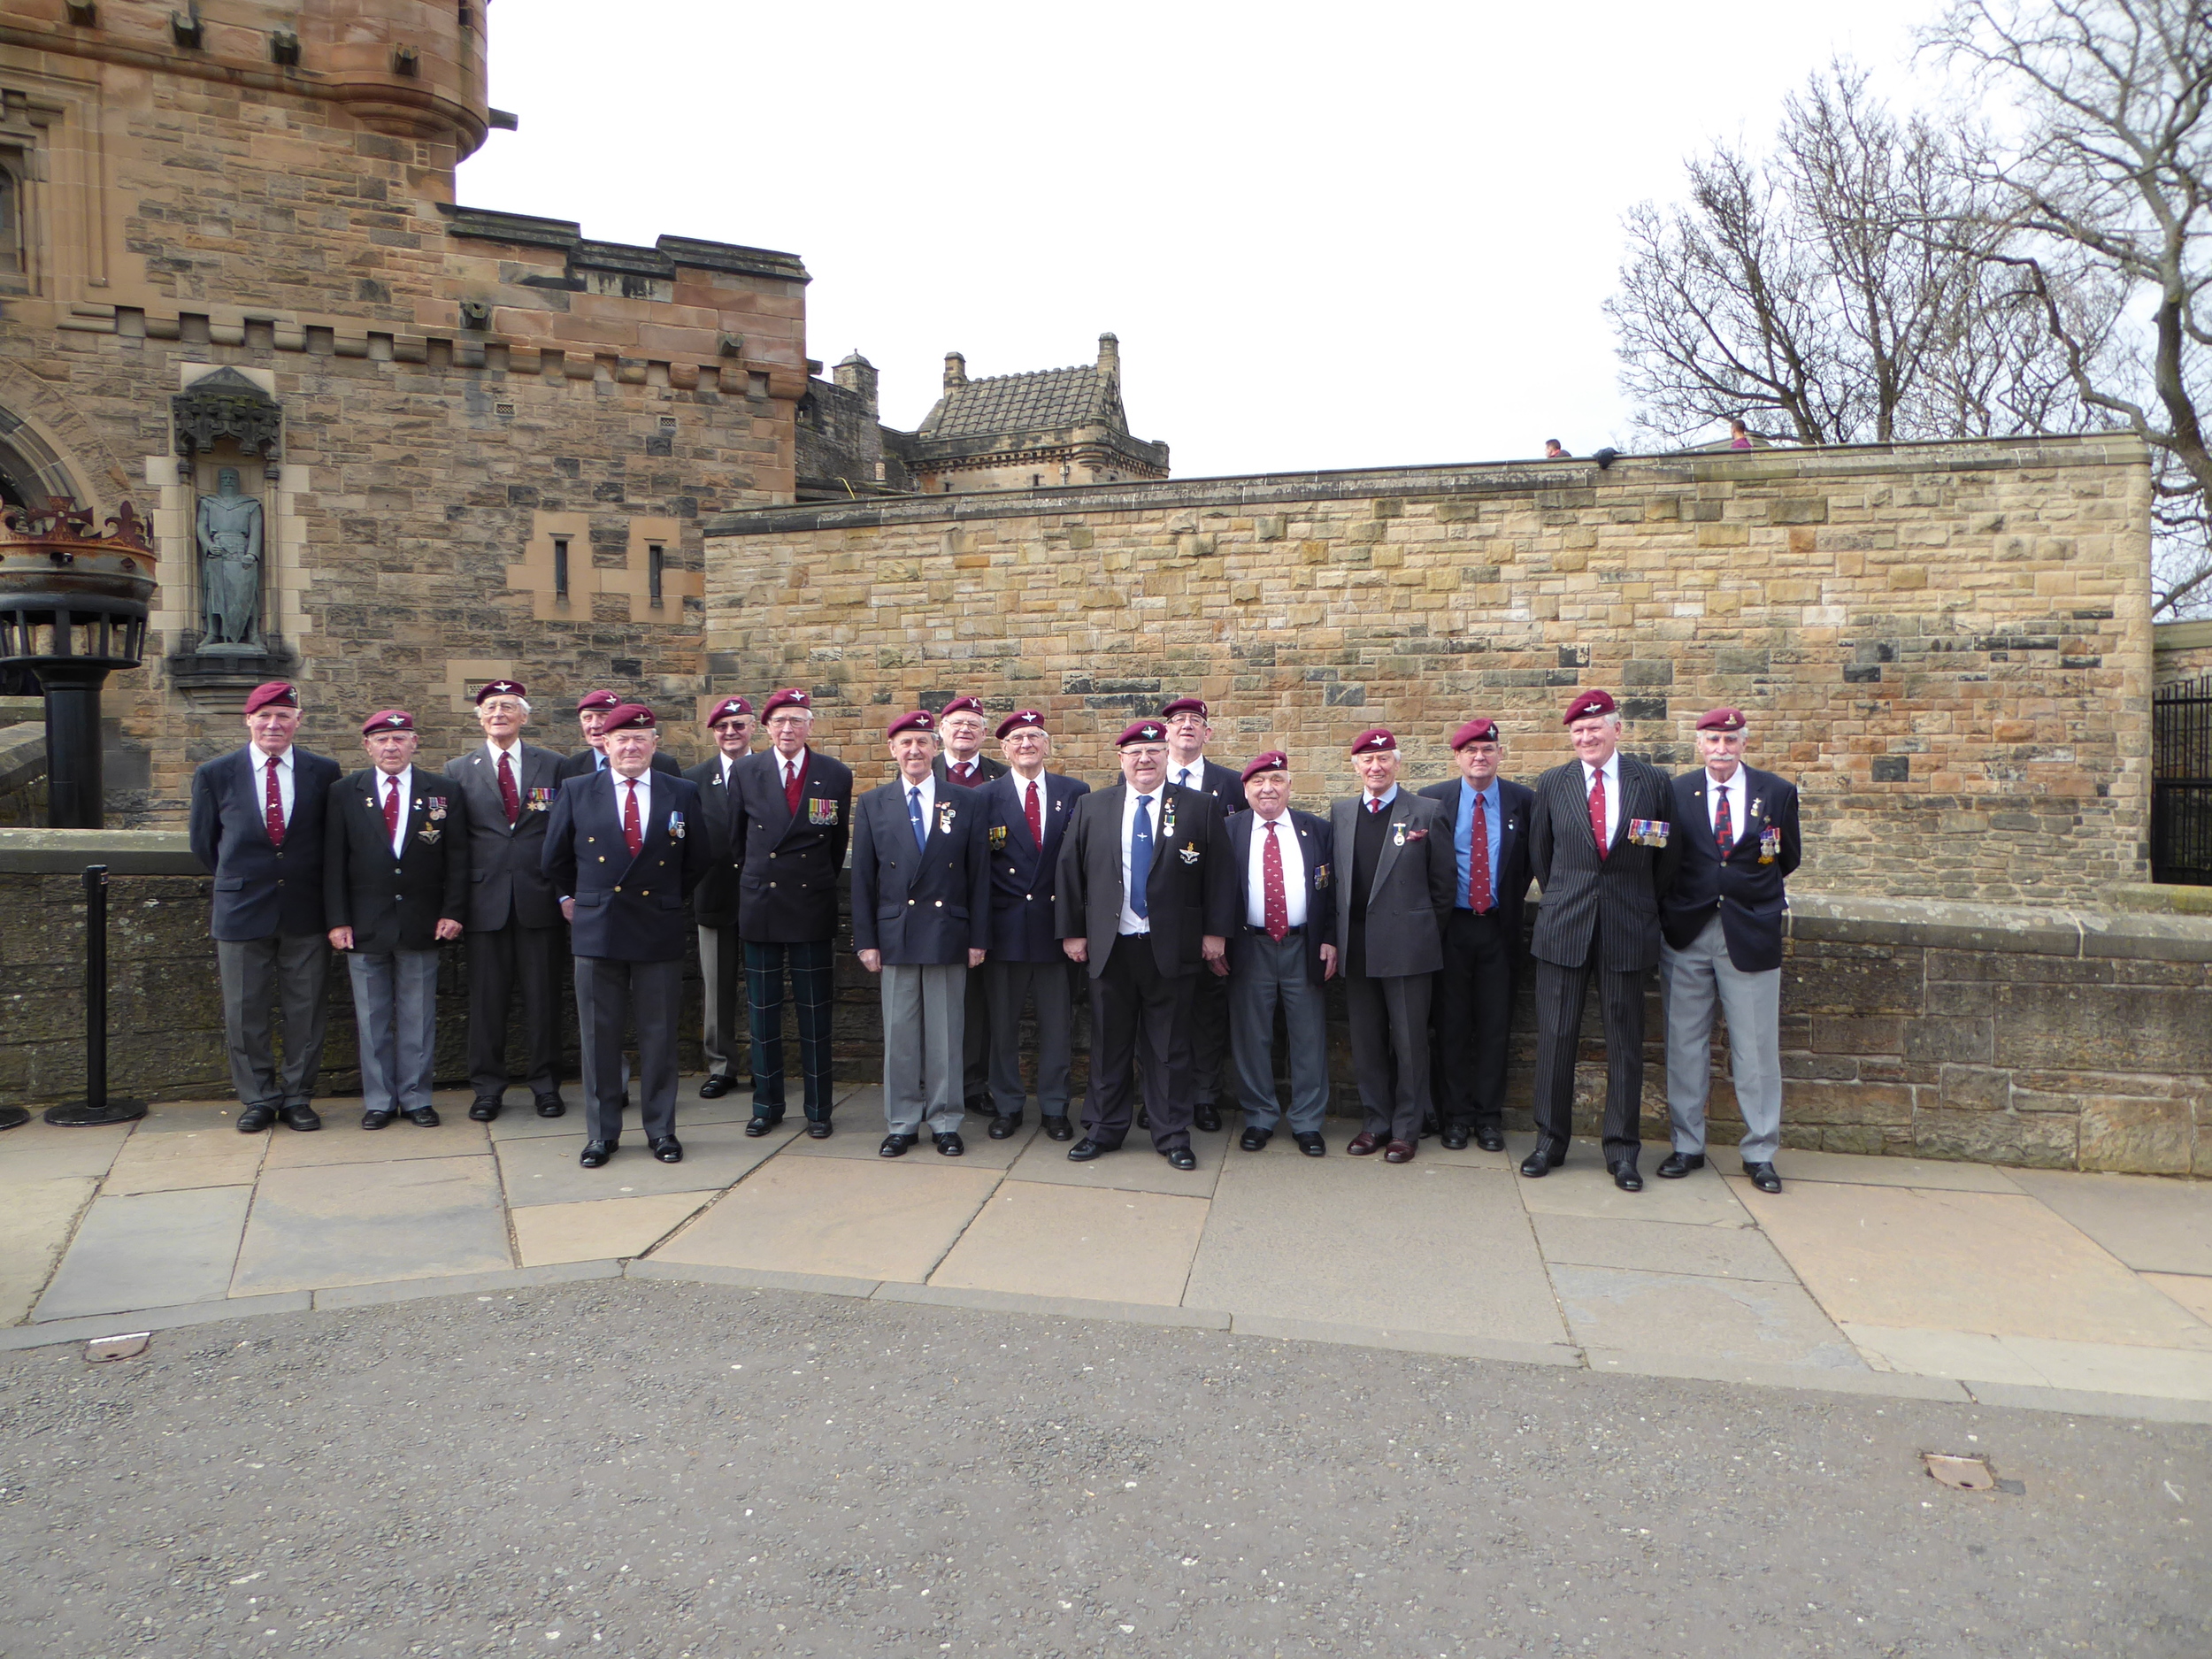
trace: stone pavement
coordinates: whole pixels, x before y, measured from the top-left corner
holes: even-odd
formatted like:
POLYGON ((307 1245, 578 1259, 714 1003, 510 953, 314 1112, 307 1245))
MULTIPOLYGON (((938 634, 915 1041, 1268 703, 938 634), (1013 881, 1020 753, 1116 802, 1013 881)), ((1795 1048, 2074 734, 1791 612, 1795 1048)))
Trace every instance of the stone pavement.
POLYGON ((580 1169, 580 1114, 549 1121, 514 1108, 489 1128, 465 1120, 466 1094, 442 1094, 442 1127, 359 1131, 356 1101, 326 1101, 323 1133, 239 1136, 227 1102, 165 1103, 135 1125, 85 1131, 33 1125, 0 1137, 0 1348, 24 1348, 113 1332, 557 1280, 626 1275, 1109 1318, 1618 1371, 2212 1423, 2212 1184, 1786 1150, 1778 1197, 1717 1169, 1621 1194, 1589 1146, 1541 1182, 1517 1177, 1525 1135, 1499 1155, 1424 1145, 1409 1167, 1341 1156, 1349 1126, 1332 1124, 1332 1156, 1311 1161, 1282 1137, 1259 1155, 1236 1150, 1233 1132, 1196 1137, 1200 1169, 1184 1175, 1138 1145, 1084 1166, 1034 1130, 994 1143, 974 1121, 967 1156, 880 1159, 878 1090, 844 1087, 831 1140, 804 1139, 796 1117, 759 1141, 745 1138, 746 1095, 701 1102, 687 1079, 678 1117, 687 1159, 662 1166, 632 1137, 605 1170, 580 1169))

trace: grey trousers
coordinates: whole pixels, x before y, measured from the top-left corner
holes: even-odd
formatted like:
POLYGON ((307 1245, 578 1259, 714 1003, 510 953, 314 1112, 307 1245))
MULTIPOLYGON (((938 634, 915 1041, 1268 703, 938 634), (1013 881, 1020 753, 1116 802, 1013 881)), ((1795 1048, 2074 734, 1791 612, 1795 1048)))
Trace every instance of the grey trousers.
POLYGON ((373 954, 346 953, 355 1008, 365 1112, 410 1112, 431 1106, 436 1025, 436 987, 440 952, 434 949, 373 954))
POLYGON ((1228 1013, 1236 1083, 1248 1128, 1272 1130, 1283 1121, 1276 1088, 1272 1048, 1275 1009, 1279 1005, 1284 1012, 1291 1092, 1288 1123, 1294 1133, 1320 1133, 1330 1097, 1324 987, 1310 982, 1307 936, 1297 932, 1278 944, 1263 934, 1249 935, 1235 942, 1240 964, 1228 980, 1228 1013))
POLYGON ((1016 1118, 1023 1117, 1025 1099, 1019 1050, 1020 1025, 1024 1004, 1033 996, 1037 1033, 1036 1090, 1042 1117, 1066 1118, 1070 1104, 1073 1010, 1073 965, 1064 959, 1042 963, 1005 961, 993 956, 970 983, 979 978, 985 985, 989 1015, 991 1109, 995 1116, 1016 1118))
POLYGON ((1425 973, 1403 976, 1348 975, 1346 989, 1353 1059, 1362 1100, 1364 1131, 1381 1138, 1415 1144, 1431 1105, 1428 1022, 1434 975, 1425 973))
POLYGON ((677 1018, 681 999, 681 960, 636 962, 578 956, 573 961, 581 1042, 581 1066, 588 1139, 611 1143, 618 1139, 624 1123, 619 1096, 625 1092, 626 1065, 623 1050, 626 1031, 634 1018, 639 1054, 641 1120, 648 1143, 674 1134, 677 1077, 677 1018))
POLYGON ((925 1119, 933 1133, 957 1133, 964 1119, 964 1018, 969 968, 961 964, 885 964, 880 971, 881 1018, 884 1040, 884 1100, 887 1131, 898 1134, 918 1134, 925 1119))
POLYGON ((1781 970, 1747 972, 1735 968, 1729 958, 1722 921, 1717 912, 1695 941, 1681 951, 1663 944, 1662 980, 1666 1027, 1667 1089, 1674 1149, 1687 1155, 1706 1151, 1706 1110, 1711 1079, 1710 1040, 1716 1003, 1726 1018, 1733 1085, 1746 1130, 1740 1144, 1744 1163, 1771 1163, 1778 1149, 1783 1093, 1778 1047, 1781 970))
POLYGON ((741 935, 733 926, 721 928, 701 926, 696 929, 703 983, 703 1047, 708 1076, 733 1079, 749 1071, 750 1019, 741 935))
POLYGON ((330 952, 325 934, 275 935, 255 941, 216 941, 229 1063, 240 1105, 305 1105, 311 1102, 320 1066, 326 1025, 330 952), (280 1077, 273 1051, 272 1003, 281 1000, 284 1064, 280 1077))

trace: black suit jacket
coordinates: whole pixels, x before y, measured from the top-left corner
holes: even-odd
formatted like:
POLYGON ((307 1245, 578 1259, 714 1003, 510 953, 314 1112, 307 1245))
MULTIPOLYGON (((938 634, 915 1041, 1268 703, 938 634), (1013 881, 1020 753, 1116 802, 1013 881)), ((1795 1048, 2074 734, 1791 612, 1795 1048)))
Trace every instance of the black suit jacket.
MULTIPOLYGON (((601 770, 599 751, 588 747, 567 757, 560 764, 558 780, 563 782, 572 777, 593 774, 601 770)), ((650 761, 650 770, 669 776, 680 776, 681 770, 673 756, 657 749, 650 761)))
POLYGON ((1674 820, 1682 842, 1680 858, 1663 901, 1663 927, 1667 942, 1679 949, 1693 942, 1718 909, 1732 964, 1743 972, 1778 970, 1782 958, 1782 927, 1786 910, 1785 880, 1798 866, 1801 856, 1796 786, 1774 774, 1740 765, 1728 794, 1738 836, 1724 857, 1711 833, 1707 772, 1702 767, 1673 779, 1674 820), (1763 833, 1770 829, 1778 835, 1770 863, 1762 863, 1763 833))
POLYGON ((1594 965, 1613 972, 1642 972, 1657 964, 1661 946, 1658 893, 1670 884, 1683 844, 1670 779, 1657 769, 1623 753, 1619 758, 1620 794, 1613 842, 1601 861, 1590 822, 1582 763, 1577 759, 1542 773, 1534 787, 1529 846, 1531 868, 1542 890, 1541 910, 1531 941, 1536 959, 1561 966, 1594 965), (1629 841, 1629 824, 1639 818, 1669 823, 1667 847, 1656 849, 1629 841), (1599 944, 1598 959, 1591 962, 1593 936, 1599 944))
POLYGON ((865 793, 856 803, 852 845, 851 910, 855 949, 879 949, 887 964, 965 964, 970 949, 988 949, 990 875, 987 854, 986 803, 981 791, 948 783, 936 787, 924 847, 916 849, 903 777, 865 793))
POLYGON ((1058 855, 1077 803, 1091 792, 1087 782, 1048 772, 1043 774, 1042 844, 1032 840, 1023 803, 1025 785, 1011 772, 987 786, 985 821, 992 879, 989 949, 995 960, 1033 963, 1065 961, 1056 917, 1058 855))
POLYGON ((339 780, 326 793, 323 869, 324 906, 328 928, 350 926, 357 953, 375 954, 436 949, 435 926, 442 918, 465 922, 470 886, 470 815, 459 788, 447 776, 411 766, 405 834, 398 858, 394 858, 381 804, 382 772, 372 766, 339 780))
POLYGON ((795 943, 830 940, 836 934, 839 887, 851 831, 853 774, 843 764, 809 748, 802 780, 803 795, 797 815, 790 812, 780 780, 780 758, 772 749, 748 755, 732 772, 736 795, 728 855, 740 870, 739 926, 745 940, 758 943, 795 943))
POLYGON ((193 775, 188 836, 194 855, 214 877, 210 933, 219 941, 320 934, 326 930, 322 874, 326 796, 342 772, 335 761, 294 746, 294 803, 282 848, 273 845, 267 833, 263 795, 256 787, 257 751, 250 745, 202 764, 193 775))
MULTIPOLYGON (((1201 792, 1165 784, 1162 791, 1147 894, 1151 941, 1158 971, 1169 976, 1194 972, 1202 964, 1204 936, 1226 936, 1234 929, 1234 878, 1228 867, 1225 819, 1215 799, 1201 792)), ((1056 926, 1062 938, 1082 937, 1088 941, 1087 967, 1091 978, 1102 975, 1118 933, 1124 891, 1121 856, 1121 816, 1128 795, 1125 782, 1089 793, 1078 803, 1060 850, 1056 897, 1056 926)))
POLYGON ((541 869, 544 833, 558 788, 562 757, 554 751, 526 743, 518 744, 517 786, 521 810, 514 826, 508 825, 498 784, 497 767, 485 743, 449 760, 443 774, 452 780, 466 804, 470 890, 465 923, 469 931, 494 931, 512 921, 524 927, 546 928, 561 921, 557 898, 541 869))
MULTIPOLYGON (((1496 876, 1493 894, 1505 935, 1517 948, 1530 877, 1528 836, 1534 796, 1531 788, 1501 777, 1496 780, 1502 823, 1500 846, 1495 849, 1496 876)), ((1440 803, 1454 841, 1455 888, 1457 818, 1461 804, 1463 780, 1456 778, 1422 788, 1419 794, 1440 803)), ((1455 890, 1455 908, 1465 905, 1466 893, 1455 890)))
MULTIPOLYGON (((1337 942, 1334 841, 1332 825, 1321 817, 1293 808, 1286 814, 1297 837, 1304 868, 1306 913, 1304 930, 1308 977, 1314 984, 1323 983, 1326 973, 1320 954, 1321 945, 1337 942)), ((1255 897, 1251 879, 1251 843, 1254 836, 1265 834, 1257 814, 1248 810, 1226 820, 1225 833, 1235 891, 1228 958, 1233 974, 1243 967, 1257 937, 1248 931, 1255 897)))
POLYGON ((722 780, 722 757, 718 751, 707 761, 680 774, 700 791, 702 818, 708 833, 711 863, 707 874, 693 895, 694 915, 698 926, 715 928, 732 927, 738 925, 741 893, 741 868, 735 854, 733 791, 722 780))
POLYGON ((948 761, 941 749, 933 763, 933 772, 938 786, 969 790, 980 790, 995 780, 1007 774, 1010 768, 1005 764, 979 754, 976 757, 977 775, 973 782, 959 783, 949 777, 948 761))
MULTIPOLYGON (((1248 810, 1243 789, 1240 773, 1233 769, 1220 765, 1202 757, 1202 776, 1194 785, 1214 799, 1226 816, 1248 810)), ((1167 780, 1172 784, 1179 766, 1171 757, 1166 767, 1167 780)))
POLYGON ((695 941, 684 911, 685 901, 705 872, 710 856, 706 835, 700 831, 698 790, 682 778, 655 774, 649 782, 649 810, 641 816, 641 845, 634 860, 627 853, 612 775, 570 779, 557 799, 545 835, 544 872, 558 892, 574 897, 571 945, 576 956, 636 962, 668 962, 686 956, 695 941))
POLYGON ((1333 803, 1330 820, 1341 856, 1342 879, 1335 883, 1338 933, 1349 973, 1356 963, 1363 977, 1389 978, 1433 972, 1441 968, 1444 926, 1450 910, 1456 869, 1443 807, 1400 786, 1387 810, 1386 830, 1375 866, 1363 919, 1354 919, 1356 837, 1366 794, 1333 803))

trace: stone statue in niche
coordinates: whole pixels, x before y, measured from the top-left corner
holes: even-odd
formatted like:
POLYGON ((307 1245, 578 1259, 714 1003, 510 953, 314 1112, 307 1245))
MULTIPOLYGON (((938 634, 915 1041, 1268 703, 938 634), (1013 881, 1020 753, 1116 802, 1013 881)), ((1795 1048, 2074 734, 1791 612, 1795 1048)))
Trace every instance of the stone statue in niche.
POLYGON ((200 650, 257 651, 260 648, 260 577, 264 544, 264 515, 261 502, 241 492, 239 471, 227 466, 218 473, 217 493, 198 497, 195 540, 201 563, 204 627, 200 650))

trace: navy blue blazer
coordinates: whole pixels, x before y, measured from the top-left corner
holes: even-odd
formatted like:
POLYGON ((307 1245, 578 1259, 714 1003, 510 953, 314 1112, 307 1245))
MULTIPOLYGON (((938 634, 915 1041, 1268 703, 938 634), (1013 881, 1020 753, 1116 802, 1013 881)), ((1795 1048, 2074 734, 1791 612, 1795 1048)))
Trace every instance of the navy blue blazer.
POLYGON ((802 780, 800 811, 791 813, 780 780, 780 757, 772 748, 746 756, 733 768, 731 783, 737 798, 729 803, 728 859, 737 867, 739 880, 738 926, 744 940, 756 943, 798 943, 830 941, 837 931, 838 888, 851 832, 853 780, 849 767, 810 747, 802 780))
POLYGON ((574 898, 571 942, 574 956, 636 962, 680 960, 696 943, 684 902, 710 867, 710 848, 695 785, 657 772, 649 777, 650 809, 642 824, 643 842, 634 861, 627 853, 611 772, 572 778, 563 784, 547 826, 542 869, 557 893, 574 898))
POLYGON ((709 873, 693 895, 694 917, 700 926, 715 928, 734 927, 739 920, 740 870, 733 851, 733 791, 723 782, 721 757, 718 751, 703 763, 681 773, 701 791, 703 821, 708 833, 712 860, 709 873))
POLYGON ((326 796, 342 773, 338 762, 294 746, 294 803, 282 848, 273 846, 267 833, 263 796, 256 787, 255 750, 250 745, 203 763, 193 774, 188 836, 195 856, 215 877, 210 922, 211 937, 222 941, 325 933, 323 874, 326 796))
POLYGON ((916 848, 903 776, 864 794, 856 804, 851 865, 851 908, 855 949, 879 950, 887 965, 966 964, 969 950, 989 948, 990 874, 983 792, 949 783, 936 787, 924 847, 916 848))
POLYGON ((437 949, 436 926, 441 919, 466 920, 471 885, 471 815, 459 785, 445 775, 410 766, 408 828, 397 858, 392 853, 381 808, 382 773, 373 766, 346 776, 330 788, 326 808, 324 872, 326 919, 330 926, 353 929, 355 952, 366 955, 437 949))
POLYGON ((1670 887, 1662 894, 1662 925, 1667 942, 1678 950, 1693 943, 1718 909, 1732 966, 1744 972, 1778 970, 1781 964, 1783 918, 1787 911, 1784 879, 1798 867, 1801 857, 1797 787, 1775 774, 1740 765, 1729 795, 1739 834, 1724 858, 1711 833, 1704 768, 1672 779, 1675 826, 1681 841, 1681 856, 1670 887), (1762 863, 1763 834, 1770 829, 1777 833, 1770 863, 1762 863))
MULTIPOLYGON (((1294 808, 1286 814, 1299 839, 1306 886, 1305 951, 1309 980, 1317 985, 1323 983, 1326 973, 1320 954, 1321 945, 1336 943, 1337 916, 1333 826, 1327 819, 1294 808)), ((1233 975, 1245 965, 1256 937, 1249 929, 1254 895, 1251 889, 1251 841, 1254 834, 1265 834, 1257 814, 1248 810, 1228 819, 1227 833, 1235 891, 1235 924, 1228 940, 1228 961, 1233 975)))
MULTIPOLYGON (((1506 936, 1517 949, 1530 877, 1527 841, 1533 790, 1501 777, 1496 780, 1502 826, 1497 850, 1494 896, 1506 936)), ((1442 805, 1456 847, 1457 815, 1461 806, 1463 779, 1457 778, 1424 787, 1418 792, 1442 805)), ((1455 895, 1455 908, 1464 908, 1467 895, 1463 891, 1455 895)))
POLYGON ((1086 781, 1045 772, 1042 846, 1032 840, 1023 803, 1025 785, 1010 772, 983 788, 991 876, 989 950, 996 960, 1031 963, 1065 961, 1055 909, 1059 849, 1077 802, 1091 791, 1086 781))

